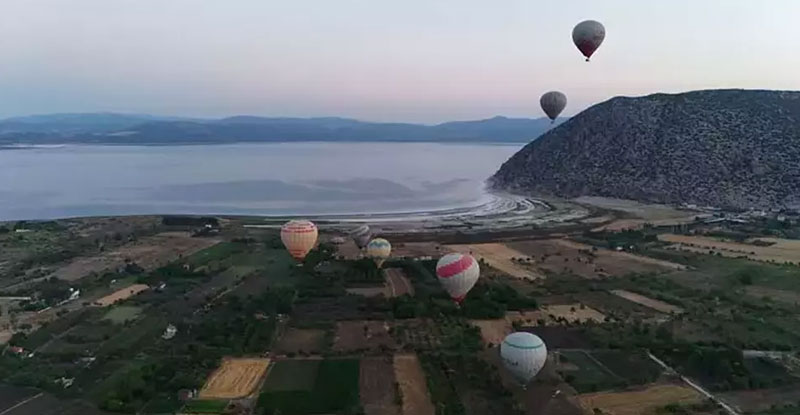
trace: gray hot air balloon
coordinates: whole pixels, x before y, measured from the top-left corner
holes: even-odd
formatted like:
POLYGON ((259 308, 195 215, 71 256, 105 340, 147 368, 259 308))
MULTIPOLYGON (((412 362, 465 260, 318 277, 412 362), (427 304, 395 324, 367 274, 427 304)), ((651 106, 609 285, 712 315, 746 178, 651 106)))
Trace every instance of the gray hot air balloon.
POLYGON ((564 109, 567 103, 567 99, 565 95, 558 91, 551 91, 542 95, 540 99, 540 104, 543 110, 553 122, 564 109))
POLYGON ((367 245, 372 238, 372 233, 370 227, 367 225, 362 225, 357 228, 349 233, 350 237, 352 238, 359 249, 362 249, 367 246, 367 245))
POLYGON ((599 47, 603 42, 605 35, 605 28, 601 23, 593 20, 587 20, 580 23, 574 27, 572 34, 573 41, 576 46, 585 57, 587 62, 592 55, 599 47))

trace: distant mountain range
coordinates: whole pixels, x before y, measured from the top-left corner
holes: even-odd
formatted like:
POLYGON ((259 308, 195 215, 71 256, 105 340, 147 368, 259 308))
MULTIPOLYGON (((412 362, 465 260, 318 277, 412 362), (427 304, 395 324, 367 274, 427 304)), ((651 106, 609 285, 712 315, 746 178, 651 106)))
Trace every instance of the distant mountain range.
POLYGON ((331 117, 311 118, 271 118, 251 116, 238 116, 220 119, 201 119, 108 113, 87 113, 83 114, 56 114, 9 118, 0 121, 0 144, 51 144, 74 143, 117 144, 143 144, 150 145, 251 142, 348 141, 441 142, 529 142, 559 123, 562 119, 553 124, 546 118, 531 119, 498 117, 483 120, 451 122, 435 125, 365 122, 352 119, 331 117))
POLYGON ((591 195, 667 203, 687 203, 733 209, 800 208, 800 92, 751 90, 707 90, 675 94, 656 94, 638 98, 617 97, 591 107, 526 146, 508 160, 489 181, 494 188, 523 193, 569 197, 591 195))

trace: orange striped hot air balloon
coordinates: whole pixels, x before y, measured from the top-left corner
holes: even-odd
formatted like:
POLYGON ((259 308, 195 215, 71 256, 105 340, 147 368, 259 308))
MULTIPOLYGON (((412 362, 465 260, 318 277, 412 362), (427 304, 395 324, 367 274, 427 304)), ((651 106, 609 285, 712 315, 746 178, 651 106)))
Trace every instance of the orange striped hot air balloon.
POLYGON ((318 230, 315 224, 307 220, 292 220, 281 227, 281 239, 284 245, 292 257, 301 262, 314 246, 318 237, 318 230))

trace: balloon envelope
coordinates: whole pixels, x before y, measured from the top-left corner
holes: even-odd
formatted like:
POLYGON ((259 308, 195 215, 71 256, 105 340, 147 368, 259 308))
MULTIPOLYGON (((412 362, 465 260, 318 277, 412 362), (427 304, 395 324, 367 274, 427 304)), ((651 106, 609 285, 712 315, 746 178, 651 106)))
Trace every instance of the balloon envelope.
POLYGON ((372 233, 370 227, 367 225, 361 225, 350 233, 351 237, 359 248, 362 249, 366 246, 372 237, 372 233))
POLYGON ((567 99, 565 95, 558 91, 551 91, 542 95, 540 99, 540 104, 543 110, 551 120, 555 120, 565 108, 567 103, 567 99))
POLYGON ((516 332, 508 335, 503 341, 500 347, 500 355, 504 366, 514 377, 519 382, 524 385, 536 376, 545 364, 547 357, 547 350, 543 341, 537 336, 531 333, 523 332, 516 332))
POLYGON ((307 220, 293 220, 286 223, 281 229, 281 239, 284 245, 289 252, 291 256, 298 260, 303 260, 308 253, 314 246, 318 237, 318 230, 315 224, 307 220))
POLYGON ((599 47, 602 43, 605 36, 605 28, 601 23, 593 20, 586 20, 576 25, 573 30, 572 35, 573 41, 576 46, 586 58, 587 61, 599 47))
POLYGON ((372 239, 367 246, 367 255, 373 259, 379 268, 380 268, 385 260, 390 256, 391 250, 391 245, 386 239, 380 238, 372 239))
POLYGON ((437 277, 444 288, 455 302, 460 303, 478 280, 480 273, 478 262, 470 255, 455 253, 444 255, 437 263, 436 270, 437 277))

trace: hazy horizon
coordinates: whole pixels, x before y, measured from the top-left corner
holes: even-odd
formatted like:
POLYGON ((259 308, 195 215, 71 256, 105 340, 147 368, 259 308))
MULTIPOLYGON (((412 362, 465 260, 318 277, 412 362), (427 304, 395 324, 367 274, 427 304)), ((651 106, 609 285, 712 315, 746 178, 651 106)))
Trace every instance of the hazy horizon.
POLYGON ((111 112, 206 118, 245 115, 280 117, 333 116, 363 120, 433 124, 446 121, 484 119, 499 115, 515 118, 541 118, 538 97, 548 90, 562 90, 570 99, 564 115, 569 117, 591 105, 619 95, 632 96, 718 88, 800 90, 800 78, 795 74, 800 58, 790 50, 791 40, 800 36, 800 28, 792 21, 800 12, 800 2, 781 0, 761 3, 738 0, 677 1, 658 3, 623 0, 600 2, 578 1, 557 5, 515 0, 500 5, 474 0, 428 2, 417 0, 388 4, 363 0, 276 2, 242 1, 231 3, 191 0, 118 2, 103 0, 48 1, 8 0, 0 21, 0 118, 49 113, 111 112), (604 43, 588 65, 570 41, 572 26, 585 18, 602 21, 608 32, 604 43))

